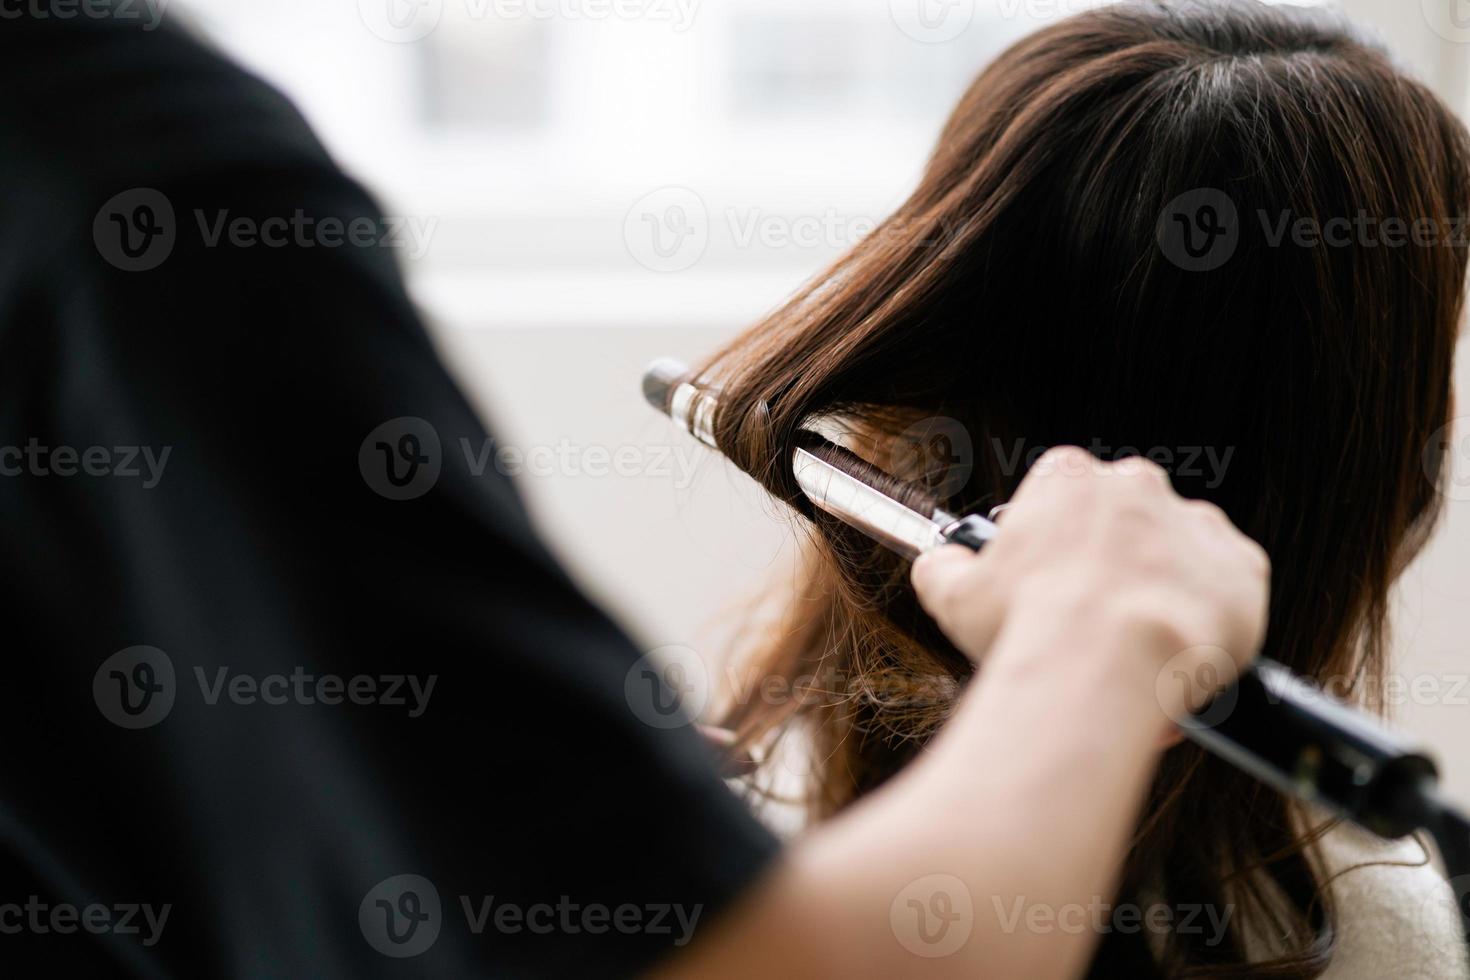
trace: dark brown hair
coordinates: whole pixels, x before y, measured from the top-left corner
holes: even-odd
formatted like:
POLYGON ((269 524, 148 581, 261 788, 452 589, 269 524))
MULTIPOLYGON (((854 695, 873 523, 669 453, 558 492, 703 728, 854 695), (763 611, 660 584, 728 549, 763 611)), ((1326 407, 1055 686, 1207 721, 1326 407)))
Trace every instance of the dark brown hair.
MULTIPOLYGON (((1359 694, 1382 681, 1388 587, 1434 522, 1440 456, 1427 450, 1451 415, 1451 372, 1467 255, 1457 224, 1470 203, 1467 134, 1443 104, 1332 13, 1242 0, 1123 3, 1069 18, 1007 50, 967 91, 946 127, 920 186, 894 216, 782 309, 713 358, 701 373, 724 390, 715 428, 722 452, 814 522, 808 574, 784 623, 748 663, 752 688, 736 694, 726 720, 749 745, 805 725, 816 762, 812 810, 831 815, 899 770, 941 723, 972 668, 916 607, 900 560, 802 504, 788 462, 803 423, 818 415, 847 421, 852 449, 895 472, 927 480, 954 512, 980 511, 1012 494, 1035 450, 1070 443, 1109 457, 1158 449, 1182 494, 1211 499, 1271 554, 1274 570, 1268 656, 1359 694), (912 449, 934 430, 960 442, 959 468, 912 449), (752 692, 769 675, 806 679, 806 696, 774 700, 752 692), (1192 446, 1212 449, 1221 468, 1181 466, 1192 446), (1330 232, 1322 241, 1295 233, 1303 219, 1330 232)), ((1175 931, 1157 948, 1115 933, 1101 946, 1096 976, 1318 977, 1332 957, 1333 918, 1303 822, 1284 798, 1186 743, 1165 755, 1121 884, 1124 898, 1234 908, 1225 942, 1175 931)))

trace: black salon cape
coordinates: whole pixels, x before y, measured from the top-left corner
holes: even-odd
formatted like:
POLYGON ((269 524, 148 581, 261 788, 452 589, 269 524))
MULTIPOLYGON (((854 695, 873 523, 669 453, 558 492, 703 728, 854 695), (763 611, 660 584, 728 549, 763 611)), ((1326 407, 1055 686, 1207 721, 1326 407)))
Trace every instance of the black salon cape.
MULTIPOLYGON (((0 448, 74 449, 27 463, 0 454, 0 587, 4 636, 0 681, 0 976, 348 977, 627 976, 662 961, 683 931, 672 910, 699 915, 696 938, 769 863, 777 846, 716 777, 709 751, 692 730, 646 724, 653 685, 625 682, 640 653, 573 588, 532 532, 513 488, 490 467, 478 478, 452 456, 461 438, 483 447, 487 434, 437 358, 407 297, 390 248, 206 246, 195 217, 376 216, 375 203, 340 173, 284 98, 179 32, 80 18, 0 22, 0 448), (222 669, 260 681, 273 675, 352 678, 437 677, 426 711, 413 718, 408 706, 238 703, 226 692, 207 697, 222 669), (374 490, 359 463, 364 440, 383 423, 407 416, 432 424, 446 453, 436 485, 417 500, 392 500, 374 490), (123 272, 130 257, 95 233, 107 202, 140 188, 157 190, 175 211, 176 243, 157 269, 123 272), (175 672, 174 703, 161 722, 130 730, 107 717, 111 656, 140 646, 163 652, 175 672), (394 911, 400 938, 415 920, 438 936, 414 957, 385 956, 368 938, 394 911), (436 924, 423 894, 405 906, 402 882, 428 881, 440 902, 436 924), (137 446, 170 454, 155 487, 137 446), (140 907, 171 910, 153 946, 140 907)), ((128 197, 117 232, 159 226, 128 197)), ((117 677, 154 687, 131 663, 117 677)))

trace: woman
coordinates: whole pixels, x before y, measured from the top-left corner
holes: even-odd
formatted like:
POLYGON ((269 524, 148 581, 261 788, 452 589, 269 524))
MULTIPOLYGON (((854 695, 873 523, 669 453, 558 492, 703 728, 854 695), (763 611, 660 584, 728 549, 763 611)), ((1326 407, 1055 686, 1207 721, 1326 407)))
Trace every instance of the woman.
MULTIPOLYGON (((1470 206, 1470 143, 1452 112, 1331 12, 1235 1, 1126 2, 1070 18, 1015 45, 975 81, 948 122, 919 188, 889 221, 777 313, 711 360, 704 375, 724 388, 716 435, 722 450, 784 500, 799 501, 785 458, 796 428, 815 415, 845 425, 854 448, 903 475, 925 479, 952 512, 982 511, 1011 497, 1039 448, 1073 443, 1106 458, 1144 452, 1166 463, 1181 494, 1214 501, 1271 556, 1274 572, 1266 655, 1370 703, 1384 676, 1388 588, 1433 526, 1467 254, 1456 219, 1470 206), (938 435, 944 452, 922 451, 938 435)), ((1222 910, 1222 930, 1110 931, 1095 960, 1094 976, 1292 977, 1449 976, 1462 969, 1454 919, 1416 920, 1431 880, 1421 849, 1372 846, 1189 745, 1179 745, 1166 756, 1137 829, 1119 902, 1222 910), (1331 878, 1360 861, 1377 867, 1331 878)), ((744 746, 768 746, 790 732, 810 739, 810 812, 824 819, 883 784, 921 752, 973 670, 903 589, 902 563, 850 530, 812 513, 819 529, 807 550, 808 575, 781 625, 755 654, 726 720, 744 746), (796 680, 804 696, 776 701, 757 688, 772 673, 796 680)))

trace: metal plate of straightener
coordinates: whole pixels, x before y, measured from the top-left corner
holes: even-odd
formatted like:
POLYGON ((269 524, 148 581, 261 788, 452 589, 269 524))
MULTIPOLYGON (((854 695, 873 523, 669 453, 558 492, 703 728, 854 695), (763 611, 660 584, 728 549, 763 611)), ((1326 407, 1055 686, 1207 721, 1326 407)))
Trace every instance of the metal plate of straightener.
POLYGON ((797 449, 793 455, 793 471, 799 486, 813 505, 906 557, 911 559, 944 543, 941 525, 826 462, 805 449, 797 449))

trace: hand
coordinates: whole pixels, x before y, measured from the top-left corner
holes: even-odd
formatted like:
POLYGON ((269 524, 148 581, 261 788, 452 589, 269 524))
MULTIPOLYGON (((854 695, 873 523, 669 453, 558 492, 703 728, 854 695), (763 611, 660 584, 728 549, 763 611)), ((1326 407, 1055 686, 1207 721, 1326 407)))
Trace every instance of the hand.
MULTIPOLYGON (((1062 635, 1117 654, 1119 667, 1141 668, 1156 678, 1167 663, 1172 674, 1209 678, 1214 685, 1226 683, 1257 654, 1265 633, 1270 564, 1263 549, 1236 529, 1213 503, 1184 500, 1175 493, 1164 470, 1141 457, 1107 463, 1076 447, 1054 449, 1037 461, 1004 514, 1003 531, 978 554, 948 545, 916 561, 912 580, 922 604, 957 647, 977 662, 985 656, 1002 629, 1023 621, 1035 628, 1068 630, 1062 635)), ((1201 693, 1175 683, 1155 686, 1164 710, 1174 720, 1200 706, 1201 693)))

